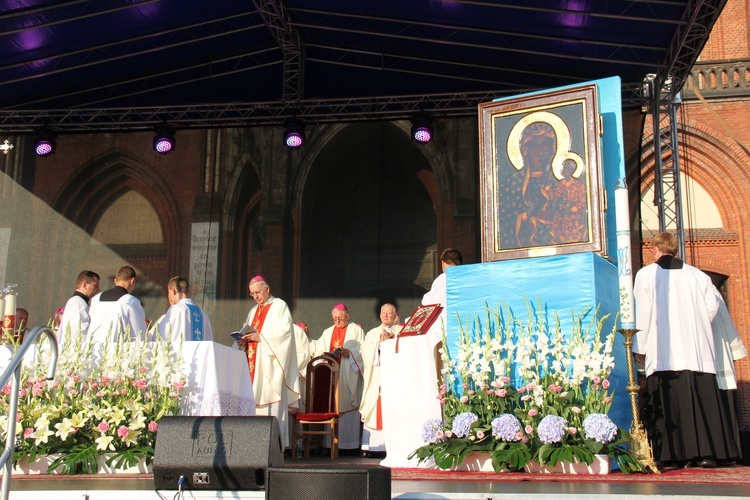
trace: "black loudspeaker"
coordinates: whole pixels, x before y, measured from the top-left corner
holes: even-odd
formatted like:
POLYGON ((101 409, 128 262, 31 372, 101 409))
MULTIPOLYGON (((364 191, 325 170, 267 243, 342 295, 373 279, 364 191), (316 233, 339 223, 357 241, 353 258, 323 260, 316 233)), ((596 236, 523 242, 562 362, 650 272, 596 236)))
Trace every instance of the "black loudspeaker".
POLYGON ((266 471, 266 500, 354 500, 391 500, 391 469, 379 466, 345 466, 327 467, 269 467, 266 471))
POLYGON ((153 466, 154 486, 156 490, 177 490, 182 476, 182 490, 262 490, 265 486, 265 471, 268 467, 284 465, 284 450, 276 417, 263 416, 245 417, 185 417, 173 416, 160 418, 156 439, 153 466))

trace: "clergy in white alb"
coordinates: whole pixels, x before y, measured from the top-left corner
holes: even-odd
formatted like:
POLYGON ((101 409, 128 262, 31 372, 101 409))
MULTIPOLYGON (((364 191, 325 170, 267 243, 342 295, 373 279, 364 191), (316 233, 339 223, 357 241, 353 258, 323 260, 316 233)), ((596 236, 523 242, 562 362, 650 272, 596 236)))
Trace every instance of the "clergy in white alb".
POLYGON ((380 342, 393 338, 403 328, 398 323, 398 315, 394 305, 388 303, 381 306, 380 315, 381 324, 367 332, 361 348, 363 363, 363 393, 360 406, 361 419, 363 423, 362 443, 361 448, 366 451, 373 452, 382 452, 386 450, 383 434, 381 394, 380 393, 380 342))
POLYGON ((254 392, 257 415, 275 416, 278 420, 282 439, 285 448, 289 447, 289 408, 299 408, 300 389, 295 338, 290 310, 284 301, 271 295, 269 284, 262 276, 254 276, 249 283, 250 294, 256 303, 247 316, 246 323, 254 328, 254 332, 246 334, 238 345, 247 353, 249 370, 254 392))
POLYGON ((634 289, 637 334, 634 338, 633 350, 644 364, 647 377, 643 421, 653 446, 654 459, 667 467, 684 467, 688 463, 704 467, 715 467, 717 461, 734 459, 738 448, 732 437, 724 433, 721 397, 716 381, 717 365, 711 324, 721 305, 717 292, 709 276, 676 257, 678 245, 676 237, 670 233, 661 233, 652 240, 655 262, 642 268, 636 275, 634 289))
POLYGON ((123 266, 118 271, 114 279, 115 287, 92 297, 89 313, 90 319, 88 338, 90 342, 100 343, 109 342, 114 342, 121 337, 126 340, 145 339, 146 331, 145 313, 139 300, 131 294, 136 278, 135 270, 129 266, 123 266))
MULTIPOLYGON (((332 317, 334 325, 325 330, 315 344, 315 357, 329 351, 339 358, 340 370, 339 409, 340 414, 339 423, 339 449, 360 449, 360 425, 361 417, 359 412, 363 383, 362 373, 363 367, 363 361, 361 355, 361 345, 364 340, 364 331, 359 325, 349 322, 349 315, 348 310, 344 304, 339 303, 332 309, 332 317)), ((326 437, 326 446, 330 447, 330 438, 326 437)))
POLYGON ((166 313, 158 322, 158 332, 161 337, 172 342, 185 341, 212 341, 213 337, 210 320, 204 311, 197 306, 189 295, 189 283, 187 279, 179 276, 172 277, 167 286, 168 299, 170 306, 166 313))
POLYGON ((442 273, 437 276, 433 282, 429 291, 424 294, 421 304, 428 305, 439 304, 443 308, 439 316, 430 327, 427 333, 435 345, 443 340, 443 331, 445 327, 448 307, 447 302, 447 279, 446 272, 447 268, 454 266, 461 265, 463 260, 462 254, 458 249, 448 248, 441 253, 441 265, 442 273))
POLYGON ((58 345, 62 347, 65 344, 69 342, 73 344, 85 341, 87 337, 90 321, 89 311, 91 298, 100 292, 100 278, 98 274, 92 271, 82 271, 79 275, 77 279, 75 292, 65 305, 57 333, 58 345))

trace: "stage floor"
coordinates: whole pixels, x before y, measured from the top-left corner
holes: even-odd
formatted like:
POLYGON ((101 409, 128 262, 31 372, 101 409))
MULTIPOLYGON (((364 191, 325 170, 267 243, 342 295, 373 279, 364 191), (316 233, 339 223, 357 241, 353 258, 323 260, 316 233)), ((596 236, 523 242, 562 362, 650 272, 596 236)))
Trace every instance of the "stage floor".
MULTIPOLYGON (((621 500, 647 496, 651 499, 715 499, 750 498, 750 466, 737 466, 712 470, 700 469, 667 472, 660 475, 650 474, 624 475, 618 472, 606 476, 535 474, 500 474, 476 472, 447 472, 417 469, 392 469, 391 498, 405 500, 428 499, 472 500, 521 499, 526 500, 561 497, 589 500, 600 499, 614 499, 621 500)), ((148 474, 89 476, 14 476, 11 482, 11 499, 37 499, 52 496, 57 500, 109 500, 176 499, 176 490, 154 491, 153 476, 148 474)), ((264 499, 265 491, 183 491, 183 499, 264 499)), ((286 465, 320 467, 343 465, 378 465, 381 460, 355 457, 343 457, 333 462, 320 458, 303 461, 287 461, 286 465)))

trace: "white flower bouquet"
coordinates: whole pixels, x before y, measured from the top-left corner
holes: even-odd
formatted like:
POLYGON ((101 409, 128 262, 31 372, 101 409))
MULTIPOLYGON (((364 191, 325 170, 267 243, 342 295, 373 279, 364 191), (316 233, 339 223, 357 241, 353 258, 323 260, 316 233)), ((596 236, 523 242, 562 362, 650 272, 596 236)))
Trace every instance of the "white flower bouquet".
MULTIPOLYGON (((60 467, 63 474, 92 474, 97 472, 99 456, 107 455, 106 464, 117 468, 132 467, 142 460, 149 464, 153 457, 155 437, 160 417, 178 413, 182 390, 185 385, 179 353, 166 341, 149 342, 120 340, 113 344, 89 344, 78 342, 60 349, 55 379, 49 382, 43 377, 49 364, 49 350, 44 339, 37 347, 36 365, 23 367, 16 427, 16 445, 13 458, 14 464, 23 458, 33 463, 37 456, 60 454, 50 465, 50 471, 60 467)), ((0 397, 0 432, 5 440, 11 387, 8 383, 0 397)))
POLYGON ((472 329, 460 324, 456 357, 451 357, 446 341, 441 352, 443 363, 443 383, 438 391, 443 410, 443 419, 425 422, 422 435, 425 445, 410 454, 421 462, 432 458, 437 466, 445 469, 458 466, 471 451, 491 453, 494 470, 522 470, 531 460, 545 466, 554 466, 559 462, 592 464, 595 454, 606 454, 615 459, 623 472, 643 471, 643 467, 626 448, 630 438, 628 432, 617 427, 607 416, 613 399, 608 378, 614 365, 612 353, 615 331, 602 336, 602 328, 609 316, 600 316, 589 308, 572 317, 572 330, 567 336, 563 334, 558 316, 554 313, 553 328, 548 327, 541 300, 535 308, 527 302, 528 321, 516 320, 508 310, 486 308, 487 316, 483 324, 476 318, 472 329))

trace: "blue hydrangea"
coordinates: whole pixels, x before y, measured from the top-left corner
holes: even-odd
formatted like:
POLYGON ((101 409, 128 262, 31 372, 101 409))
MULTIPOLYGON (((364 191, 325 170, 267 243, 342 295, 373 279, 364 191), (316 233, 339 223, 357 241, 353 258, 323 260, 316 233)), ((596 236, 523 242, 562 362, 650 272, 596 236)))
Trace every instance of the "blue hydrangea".
POLYGON ((492 431, 492 435, 503 441, 510 442, 519 440, 518 433, 521 432, 522 425, 519 419, 515 416, 511 414, 502 414, 491 421, 492 431))
POLYGON ((422 438, 423 442, 429 443, 437 441, 437 432, 444 428, 443 422, 439 419, 428 419, 423 425, 422 434, 422 438))
POLYGON ((587 439, 593 439, 598 442, 603 443, 608 443, 614 440, 618 430, 618 428, 610 419, 606 414, 590 414, 583 421, 584 434, 587 439))
POLYGON ((478 420, 478 416, 476 414, 469 412, 464 412, 457 415, 453 420, 453 426, 452 431, 455 437, 468 437, 470 429, 472 423, 478 420))
POLYGON ((546 415, 540 422, 537 429, 538 435, 541 441, 546 444, 552 444, 561 442, 565 434, 568 423, 564 418, 553 415, 546 415))

